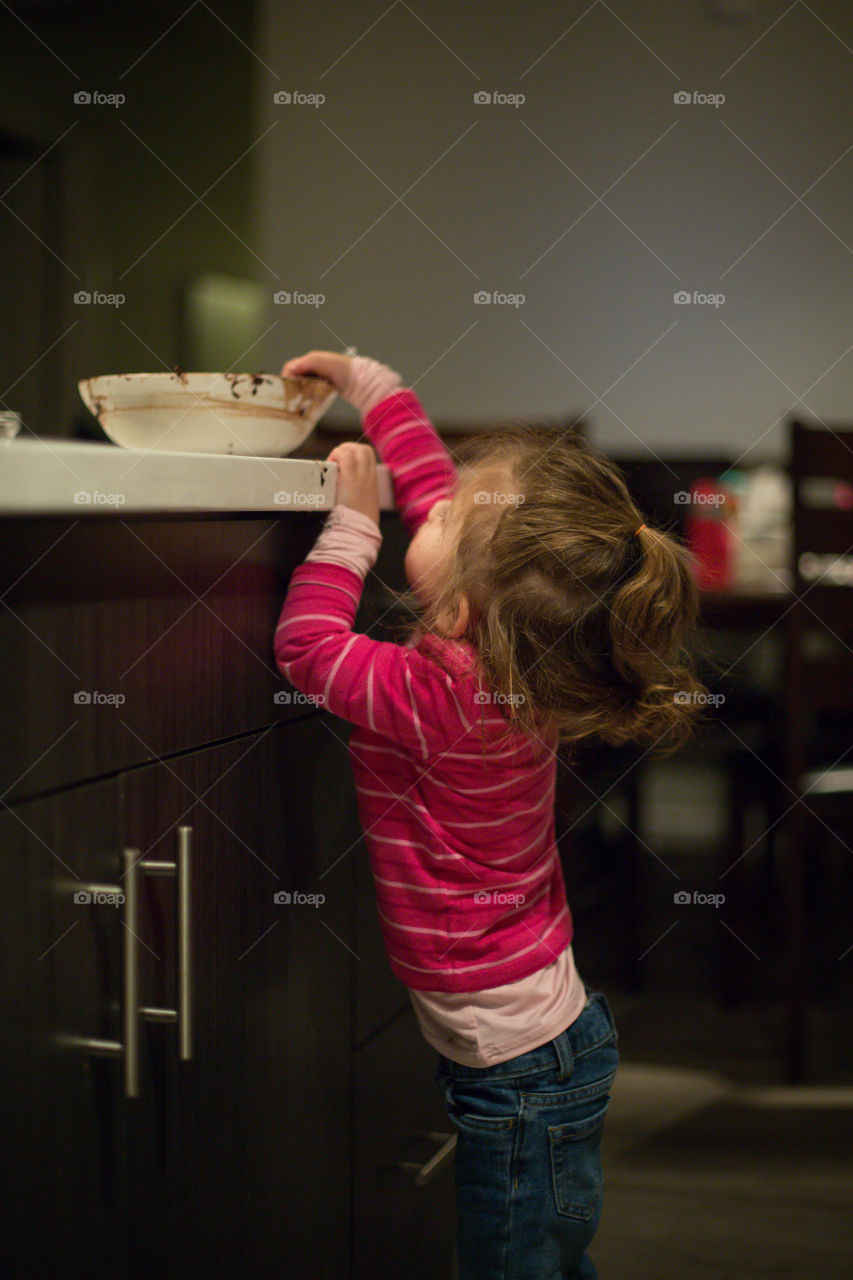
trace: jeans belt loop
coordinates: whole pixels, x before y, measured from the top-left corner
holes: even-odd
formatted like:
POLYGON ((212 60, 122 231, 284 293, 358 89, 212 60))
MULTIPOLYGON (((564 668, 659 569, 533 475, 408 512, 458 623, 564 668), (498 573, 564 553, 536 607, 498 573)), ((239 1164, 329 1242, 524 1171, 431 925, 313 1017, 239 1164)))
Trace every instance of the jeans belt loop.
POLYGON ((574 1065, 574 1059, 567 1029, 552 1041, 558 1065, 557 1079, 562 1080, 570 1078, 573 1073, 574 1065))

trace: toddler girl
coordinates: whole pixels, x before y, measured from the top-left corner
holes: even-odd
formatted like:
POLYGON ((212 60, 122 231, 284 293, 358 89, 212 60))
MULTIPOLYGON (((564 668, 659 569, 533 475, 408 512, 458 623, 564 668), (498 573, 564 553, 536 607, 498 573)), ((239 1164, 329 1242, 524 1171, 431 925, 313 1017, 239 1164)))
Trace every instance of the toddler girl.
POLYGON ((696 610, 695 590, 684 553, 665 533, 645 526, 616 468, 576 436, 525 426, 481 436, 458 473, 413 391, 388 367, 368 358, 314 351, 284 364, 283 375, 324 375, 361 414, 368 444, 342 443, 328 455, 339 466, 337 502, 305 563, 294 571, 273 643, 277 665, 291 684, 355 726, 348 743, 390 967, 410 991, 421 1032, 439 1055, 435 1078, 457 1131, 456 1168, 459 1280, 545 1280, 596 1277, 586 1249, 597 1229, 602 1204, 601 1135, 619 1055, 613 1015, 604 993, 586 989, 572 958, 573 929, 555 835, 554 802, 557 747, 595 737, 610 743, 675 744, 686 736, 699 689, 683 651, 696 610), (392 473, 396 506, 411 538, 404 565, 418 619, 405 645, 378 641, 351 629, 364 582, 382 543, 373 445, 392 473))

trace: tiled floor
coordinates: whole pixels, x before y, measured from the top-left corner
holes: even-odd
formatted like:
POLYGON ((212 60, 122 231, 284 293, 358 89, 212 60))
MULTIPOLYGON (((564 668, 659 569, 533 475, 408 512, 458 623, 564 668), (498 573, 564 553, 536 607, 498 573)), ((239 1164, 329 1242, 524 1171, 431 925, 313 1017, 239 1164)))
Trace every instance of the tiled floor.
POLYGON ((605 1197, 602 1223, 591 1251, 602 1280, 765 1280, 785 1276, 802 1280, 848 1280, 853 1273, 853 1184, 849 1159, 853 1144, 853 1087, 735 1085, 716 1073, 623 1063, 617 1075, 604 1132, 605 1197))
MULTIPOLYGON (((621 1060, 604 1130, 605 1195, 602 1222, 591 1252, 603 1280, 850 1280, 853 1274, 853 954, 841 957, 852 936, 849 923, 849 864, 841 864, 837 880, 826 877, 819 933, 809 977, 813 997, 808 1016, 807 1085, 787 1085, 784 1066, 784 972, 777 925, 779 899, 755 900, 753 947, 760 957, 746 964, 743 1004, 728 1009, 714 993, 718 920, 712 910, 681 916, 674 912, 670 871, 649 858, 639 904, 649 939, 663 938, 648 955, 644 993, 627 995, 619 975, 618 923, 604 910, 576 918, 578 966, 588 984, 606 992, 619 1029, 621 1060)), ((714 888, 713 862, 673 852, 665 860, 689 887, 714 888)))

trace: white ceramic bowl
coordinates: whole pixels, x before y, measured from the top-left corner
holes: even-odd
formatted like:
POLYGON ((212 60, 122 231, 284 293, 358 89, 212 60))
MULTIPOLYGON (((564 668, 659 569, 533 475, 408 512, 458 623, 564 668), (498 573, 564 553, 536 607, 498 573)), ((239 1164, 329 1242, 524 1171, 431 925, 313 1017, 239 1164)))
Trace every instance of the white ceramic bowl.
POLYGON ((286 378, 269 374, 172 373, 107 375, 80 380, 78 386, 82 399, 114 443, 130 449, 280 457, 288 455, 305 440, 337 394, 332 384, 323 378, 309 376, 286 378))

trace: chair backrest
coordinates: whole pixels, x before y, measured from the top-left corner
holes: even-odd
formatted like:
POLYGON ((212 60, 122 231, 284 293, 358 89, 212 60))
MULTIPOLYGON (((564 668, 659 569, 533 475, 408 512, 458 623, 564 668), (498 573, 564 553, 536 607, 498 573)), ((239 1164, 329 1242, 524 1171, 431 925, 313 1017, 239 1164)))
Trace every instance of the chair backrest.
POLYGON ((793 528, 791 578, 796 600, 788 620, 788 659, 785 695, 787 709, 789 770, 794 777, 801 773, 809 743, 820 723, 835 722, 836 732, 828 737, 831 747, 825 754, 837 757, 853 739, 850 716, 853 711, 853 427, 809 423, 794 419, 789 422, 789 463, 793 494, 793 528))
MULTIPOLYGON (((853 677, 853 427, 827 426, 793 420, 790 425, 790 469, 793 491, 792 583, 803 606, 802 619, 805 626, 812 624, 823 631, 831 642, 827 647, 846 666, 848 677, 853 677)), ((830 690, 832 697, 842 696, 844 690, 830 690)))

